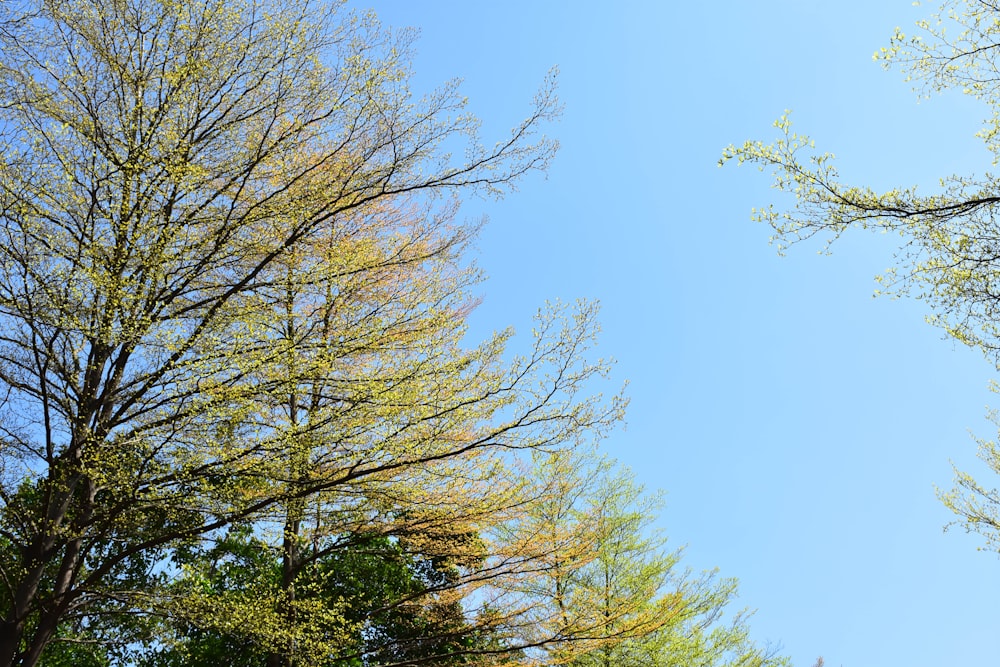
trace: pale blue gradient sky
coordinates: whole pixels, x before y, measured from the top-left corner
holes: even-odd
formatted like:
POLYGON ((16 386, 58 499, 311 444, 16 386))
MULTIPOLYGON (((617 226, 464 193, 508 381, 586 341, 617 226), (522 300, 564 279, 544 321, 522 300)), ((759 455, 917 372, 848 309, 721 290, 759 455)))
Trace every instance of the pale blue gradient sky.
POLYGON ((715 166, 724 145, 775 136, 770 122, 791 107, 796 127, 836 154, 843 179, 876 187, 917 184, 933 187, 940 175, 985 171, 991 158, 972 135, 988 110, 954 94, 918 102, 899 72, 883 72, 870 58, 898 25, 908 27, 926 11, 905 0, 860 1, 764 0, 757 2, 506 2, 355 0, 353 8, 374 8, 386 25, 419 27, 414 87, 418 93, 459 76, 489 143, 517 124, 550 66, 559 65, 564 119, 550 130, 564 146, 547 178, 532 177, 502 203, 470 200, 462 213, 492 218, 480 242, 479 264, 490 274, 473 326, 479 333, 513 324, 526 331, 532 314, 547 299, 597 298, 603 305, 601 354, 617 357, 616 380, 630 379, 628 428, 608 441, 606 450, 634 468, 649 487, 666 489, 668 506, 659 522, 677 545, 688 544, 686 563, 696 569, 715 567, 741 580, 741 603, 759 609, 752 622, 756 639, 780 641, 799 667, 823 654, 827 665, 930 667, 995 663, 1000 560, 960 531, 941 532, 950 516, 935 498, 934 486, 951 488, 950 460, 994 483, 978 462, 969 432, 991 437, 985 406, 1000 401, 986 386, 998 373, 975 352, 956 346, 923 322, 924 305, 912 300, 872 299, 873 277, 892 263, 893 238, 849 234, 824 258, 816 244, 795 248, 783 259, 768 244, 769 229, 749 222, 749 208, 777 200, 766 177, 752 170, 715 166))

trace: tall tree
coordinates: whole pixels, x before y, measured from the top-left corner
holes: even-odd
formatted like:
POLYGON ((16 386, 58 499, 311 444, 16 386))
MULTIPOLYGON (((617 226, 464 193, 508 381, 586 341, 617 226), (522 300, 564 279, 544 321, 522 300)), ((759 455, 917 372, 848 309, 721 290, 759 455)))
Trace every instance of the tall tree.
MULTIPOLYGON (((775 123, 782 136, 773 143, 754 141, 726 148, 722 161, 750 162, 773 172, 775 187, 796 196, 796 206, 788 212, 769 207, 755 211, 754 218, 772 225, 781 248, 818 235, 831 242, 852 228, 892 232, 905 240, 892 273, 879 279, 886 291, 915 294, 931 307, 931 320, 957 341, 982 351, 1000 370, 1000 226, 996 220, 1000 198, 1000 179, 988 173, 980 177, 960 175, 944 176, 937 194, 920 195, 914 187, 902 187, 885 192, 842 184, 830 153, 816 153, 812 140, 793 131, 787 114, 775 123)), ((1000 3, 988 0, 947 0, 931 18, 917 23, 917 32, 909 35, 898 29, 887 46, 874 55, 887 67, 901 67, 921 93, 956 89, 986 104, 989 116, 978 135, 1000 161, 1000 91, 996 74, 1000 64, 1000 3)), ((967 529, 983 534, 992 549, 1000 550, 1000 495, 959 471, 956 490, 941 496, 967 529)), ((994 441, 981 441, 980 457, 996 472, 1000 474, 1000 448, 994 441)))
POLYGON ((408 35, 386 33, 372 17, 355 17, 307 0, 19 0, 0 4, 0 148, 0 457, 0 664, 34 666, 68 628, 93 629, 110 614, 171 614, 180 608, 139 582, 172 575, 170 555, 200 540, 221 540, 232 525, 267 527, 282 545, 281 586, 256 606, 209 602, 192 591, 182 602, 206 623, 242 623, 266 639, 271 664, 287 663, 294 650, 324 654, 330 638, 301 635, 310 608, 295 589, 306 543, 372 525, 415 525, 403 507, 421 506, 424 525, 437 525, 464 500, 476 501, 461 515, 472 534, 493 508, 508 507, 515 488, 488 489, 488 474, 511 464, 508 451, 561 445, 616 418, 620 406, 578 398, 578 390, 602 368, 580 361, 594 327, 592 310, 543 318, 534 347, 524 359, 504 359, 505 332, 468 351, 460 345, 467 275, 451 268, 470 228, 453 222, 446 194, 470 189, 500 195, 524 173, 544 167, 556 146, 532 135, 556 109, 549 81, 527 119, 491 148, 483 147, 453 83, 415 103, 408 92, 408 35), (466 161, 454 161, 443 151, 467 137, 466 161), (467 494, 449 501, 455 478, 466 484, 467 494))
POLYGON ((749 640, 745 612, 737 612, 724 623, 723 616, 736 594, 736 580, 719 580, 713 571, 697 577, 678 567, 681 551, 666 551, 665 538, 651 527, 662 504, 658 495, 646 495, 629 470, 584 449, 537 458, 538 501, 529 508, 524 518, 513 525, 505 540, 530 540, 541 553, 523 577, 498 580, 495 585, 507 587, 498 598, 505 605, 522 605, 530 625, 521 628, 523 644, 541 647, 528 654, 537 661, 528 664, 563 664, 578 667, 602 667, 637 664, 658 667, 689 665, 712 667, 731 665, 776 667, 787 663, 770 649, 757 647, 749 640))

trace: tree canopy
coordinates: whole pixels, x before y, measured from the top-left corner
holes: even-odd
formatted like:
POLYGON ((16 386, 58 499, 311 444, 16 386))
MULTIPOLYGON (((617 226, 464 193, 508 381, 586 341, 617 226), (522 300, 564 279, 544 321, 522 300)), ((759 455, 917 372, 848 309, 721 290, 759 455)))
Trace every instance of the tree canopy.
MULTIPOLYGON (((619 642, 663 626, 648 619, 660 596, 705 622, 675 625, 677 637, 712 625, 733 591, 725 585, 709 605, 665 575, 672 563, 649 550, 648 581, 628 583, 640 599, 597 625, 547 622, 570 613, 538 597, 514 594, 522 583, 544 581, 560 548, 532 533, 533 519, 559 491, 538 481, 546 463, 590 448, 620 420, 625 400, 593 393, 608 367, 588 359, 597 327, 595 304, 543 308, 521 356, 508 353, 509 329, 476 344, 464 339, 478 274, 464 254, 479 225, 458 218, 460 195, 503 196, 527 173, 545 168, 557 146, 538 132, 558 111, 552 78, 545 80, 524 121, 496 143, 484 144, 455 82, 416 100, 408 88, 411 33, 385 31, 374 17, 307 0, 15 0, 0 7, 0 665, 190 665, 232 662, 267 665, 537 664, 557 654, 561 663, 619 642), (623 635, 618 618, 637 629, 623 635)), ((619 526, 600 553, 643 547, 636 510, 610 504, 619 526)), ((601 515, 567 518, 585 534, 601 534, 601 515)), ((738 642, 727 645, 733 655, 773 656, 738 642)))

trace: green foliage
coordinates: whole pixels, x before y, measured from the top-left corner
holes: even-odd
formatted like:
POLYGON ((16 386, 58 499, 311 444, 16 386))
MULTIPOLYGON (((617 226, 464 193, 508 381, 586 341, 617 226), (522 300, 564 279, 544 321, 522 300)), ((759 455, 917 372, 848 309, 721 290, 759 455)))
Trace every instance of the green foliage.
POLYGON ((773 650, 759 647, 748 639, 747 612, 728 610, 736 595, 736 580, 717 578, 715 571, 697 576, 678 567, 682 552, 666 550, 666 538, 651 527, 662 504, 660 495, 647 495, 628 469, 582 450, 539 457, 535 477, 539 501, 502 538, 515 543, 528 534, 541 553, 542 569, 522 578, 495 582, 504 588, 503 604, 524 606, 532 627, 523 629, 522 643, 533 644, 550 635, 558 639, 538 651, 538 663, 592 667, 637 664, 655 666, 692 665, 719 667, 730 665, 774 667, 788 663, 773 650))
MULTIPOLYGON (((301 625, 309 625, 309 633, 295 637, 298 647, 309 641, 322 644, 328 656, 321 664, 342 665, 383 664, 431 659, 437 664, 448 664, 448 655, 475 641, 476 629, 466 622, 460 604, 437 599, 434 592, 445 586, 451 574, 418 555, 406 553, 394 539, 376 536, 358 536, 325 547, 295 579, 301 625), (317 614, 318 610, 335 610, 336 614, 317 614)), ((287 642, 289 638, 260 636, 258 629, 271 623, 245 622, 246 610, 268 613, 259 603, 269 602, 274 610, 281 607, 281 555, 245 528, 232 531, 207 550, 191 550, 177 558, 184 574, 171 584, 169 593, 175 595, 178 606, 156 634, 156 647, 143 653, 138 663, 147 667, 168 667, 173 665, 266 664, 269 641, 287 642), (193 598, 205 604, 200 610, 193 607, 193 598), (239 621, 231 622, 235 610, 239 621)))

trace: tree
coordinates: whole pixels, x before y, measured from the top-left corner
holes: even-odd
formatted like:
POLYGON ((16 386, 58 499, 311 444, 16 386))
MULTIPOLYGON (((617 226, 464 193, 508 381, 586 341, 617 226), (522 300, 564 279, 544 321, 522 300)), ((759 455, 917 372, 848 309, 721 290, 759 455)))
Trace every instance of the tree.
POLYGON ((748 638, 746 612, 738 612, 727 623, 722 622, 723 613, 736 596, 736 580, 718 580, 714 571, 695 576, 678 568, 681 551, 666 551, 664 536, 650 529, 662 504, 659 495, 646 495, 629 470, 584 449, 539 457, 537 478, 539 500, 503 539, 515 543, 529 539, 541 553, 523 577, 497 580, 495 586, 507 586, 500 598, 505 606, 516 605, 515 599, 527 610, 520 644, 538 646, 533 664, 603 667, 632 664, 659 667, 743 665, 747 667, 776 667, 787 663, 773 651, 755 646, 748 638))
MULTIPOLYGON (((915 294, 931 307, 931 320, 955 340, 981 351, 1000 369, 1000 227, 996 219, 1000 197, 1000 179, 990 174, 979 177, 956 175, 944 177, 938 193, 921 196, 914 187, 877 192, 869 188, 842 184, 830 153, 817 153, 810 138, 793 132, 787 114, 775 123, 782 136, 772 144, 752 141, 725 149, 722 161, 749 162, 774 173, 774 186, 797 197, 793 211, 776 211, 772 206, 755 212, 754 218, 772 225, 781 248, 818 235, 831 242, 851 228, 894 232, 905 240, 893 273, 879 278, 885 290, 915 294)), ((885 67, 900 66, 917 84, 916 89, 924 93, 955 88, 987 104, 991 115, 978 133, 994 156, 994 162, 1000 161, 1000 96, 995 75, 1000 64, 1000 3, 984 0, 947 0, 930 20, 918 22, 918 34, 908 35, 898 29, 888 45, 874 55, 885 67)), ((981 533, 992 549, 1000 549, 1000 494, 981 485, 966 473, 957 472, 957 489, 941 496, 967 529, 981 533)), ((981 441, 980 456, 996 472, 1000 473, 1000 449, 994 441, 981 441)))
MULTIPOLYGON (((491 514, 517 505, 517 484, 492 489, 487 482, 526 449, 558 448, 617 419, 621 404, 578 397, 582 386, 603 369, 581 360, 594 329, 594 309, 542 316, 534 346, 524 359, 504 356, 507 331, 469 350, 461 344, 471 275, 460 268, 460 251, 475 229, 455 222, 451 197, 464 190, 502 195, 522 174, 545 167, 556 146, 534 133, 557 109, 550 80, 510 137, 485 149, 453 83, 415 103, 407 88, 409 35, 385 33, 371 16, 356 17, 304 0, 113 0, 20 0, 0 5, 0 452, 0 664, 32 666, 57 654, 52 642, 98 632, 104 623, 195 610, 197 624, 241 623, 263 638, 271 664, 313 660, 328 650, 331 638, 304 634, 312 609, 336 626, 350 615, 309 605, 296 591, 304 544, 375 531, 390 538, 439 525, 458 508, 463 531, 475 535, 491 514), (256 605, 230 606, 192 592, 171 598, 177 552, 222 540, 239 525, 268 532, 281 544, 282 582, 256 605), (465 161, 444 153, 467 137, 465 161)), ((152 630, 133 625, 139 640, 152 630)))
MULTIPOLYGON (((337 610, 336 616, 324 618, 313 613, 309 619, 313 626, 297 634, 300 639, 324 638, 337 643, 323 664, 350 665, 375 664, 382 665, 432 660, 434 664, 468 664, 463 651, 484 643, 481 629, 466 619, 461 605, 448 594, 450 571, 440 563, 412 556, 396 542, 384 537, 359 537, 350 545, 344 545, 295 578, 300 598, 311 605, 307 612, 318 607, 337 610)), ((244 528, 233 532, 207 552, 199 551, 188 554, 186 575, 171 584, 178 589, 203 588, 211 601, 243 606, 254 604, 262 591, 281 590, 283 574, 282 554, 244 528)), ((138 652, 143 667, 208 666, 223 664, 265 665, 270 657, 262 637, 254 635, 261 627, 218 622, 209 627, 179 613, 165 619, 157 633, 154 645, 138 652)))

